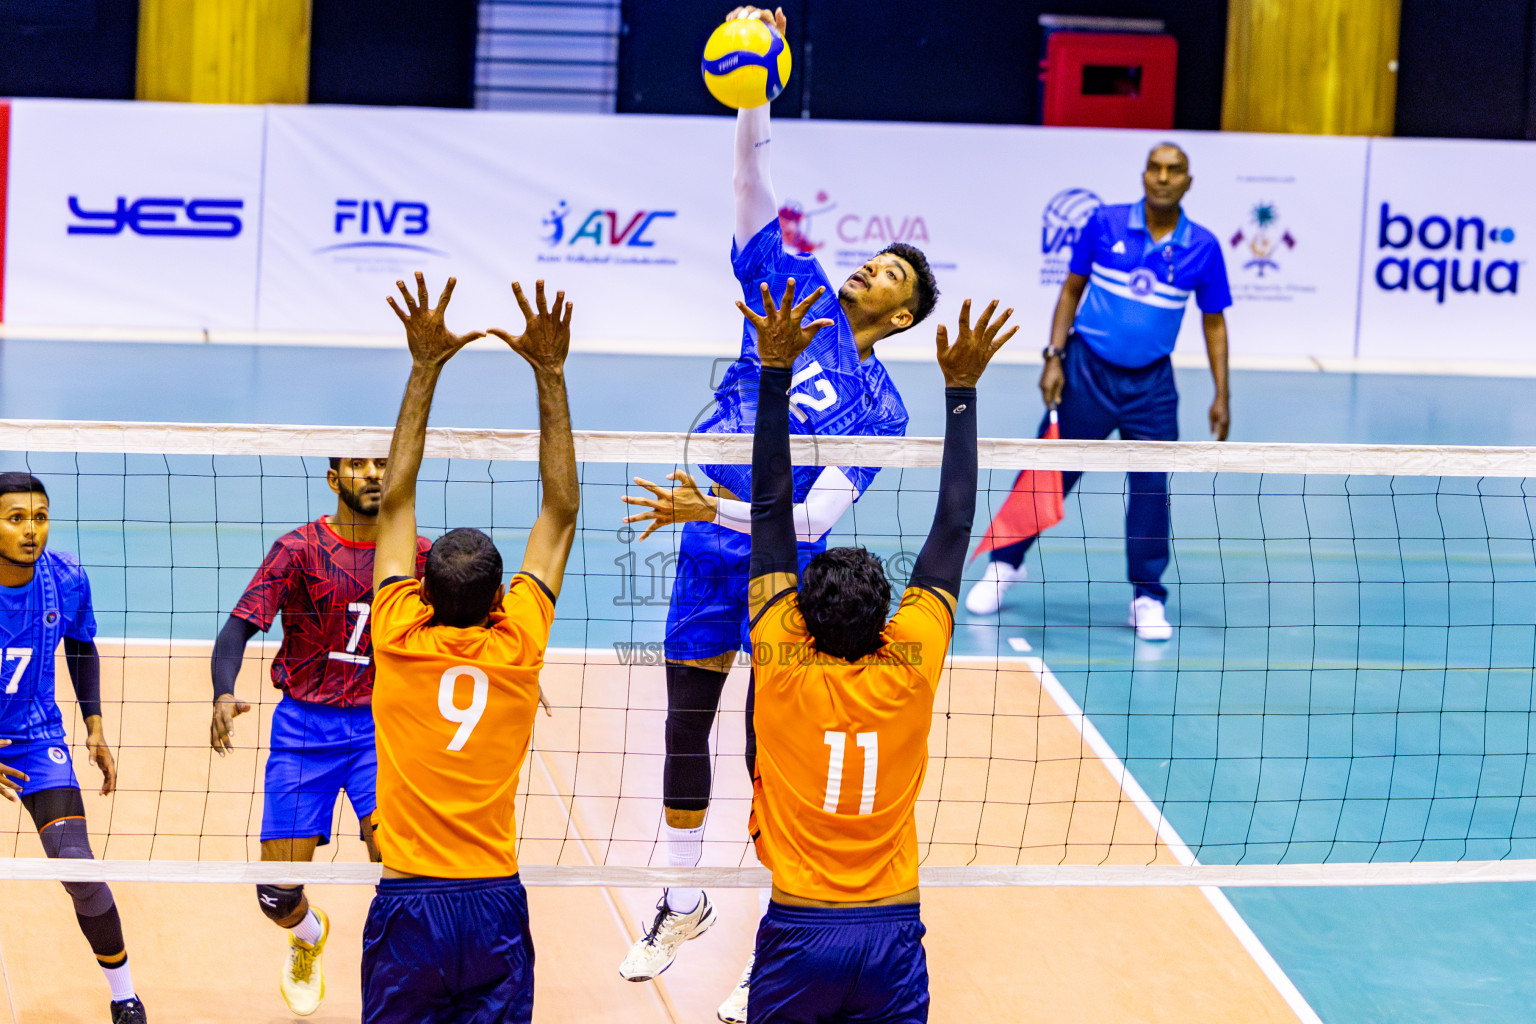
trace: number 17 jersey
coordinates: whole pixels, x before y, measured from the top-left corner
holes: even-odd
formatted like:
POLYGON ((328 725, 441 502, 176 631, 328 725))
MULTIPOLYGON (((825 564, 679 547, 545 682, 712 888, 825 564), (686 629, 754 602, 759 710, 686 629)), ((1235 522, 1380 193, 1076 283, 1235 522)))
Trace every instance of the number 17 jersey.
MULTIPOLYGON (((274 686, 300 701, 343 707, 366 706, 371 702, 374 677, 371 636, 368 623, 372 602, 374 544, 346 540, 322 517, 277 538, 231 614, 266 632, 281 611, 283 638, 271 669, 274 686)), ((430 542, 418 537, 417 575, 422 571, 430 542)))

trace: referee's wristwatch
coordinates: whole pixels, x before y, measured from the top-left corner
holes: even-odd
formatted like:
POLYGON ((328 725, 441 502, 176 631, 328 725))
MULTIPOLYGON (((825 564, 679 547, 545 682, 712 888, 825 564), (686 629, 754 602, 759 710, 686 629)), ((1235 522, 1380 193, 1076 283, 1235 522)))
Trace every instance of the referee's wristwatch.
POLYGON ((1056 348, 1048 344, 1042 351, 1042 357, 1044 361, 1048 361, 1054 358, 1059 360, 1063 353, 1062 349, 1056 348))

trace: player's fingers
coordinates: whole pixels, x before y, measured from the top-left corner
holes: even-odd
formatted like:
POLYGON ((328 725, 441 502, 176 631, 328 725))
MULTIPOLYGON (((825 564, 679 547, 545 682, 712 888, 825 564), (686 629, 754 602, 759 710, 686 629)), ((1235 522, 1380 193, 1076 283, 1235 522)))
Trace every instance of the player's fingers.
POLYGON ((760 287, 764 305, 765 318, 771 318, 778 313, 778 308, 774 303, 772 295, 767 282, 761 282, 760 287))
POLYGON ((429 295, 426 287, 423 273, 419 271, 415 273, 415 278, 417 283, 418 299, 418 307, 424 310, 430 309, 429 295))
POLYGON ((536 305, 538 312, 541 317, 548 317, 548 309, 543 278, 536 281, 536 305))
POLYGON ((243 702, 238 702, 234 705, 233 712, 234 717, 249 712, 252 708, 251 704, 243 702))
POLYGON ((937 326, 936 335, 936 345, 938 357, 942 360, 948 350, 948 342, 947 329, 945 325, 941 323, 937 326))
POLYGON ((563 315, 564 309, 564 298, 565 294, 563 290, 558 290, 551 307, 554 318, 558 320, 563 315))
POLYGON ((990 348, 988 355, 989 360, 999 350, 1017 333, 1019 327, 1015 326, 1010 329, 995 341, 990 348))
POLYGON ((825 286, 818 286, 811 294, 807 296, 793 308, 792 312, 796 320, 801 319, 813 304, 825 293, 825 286))
POLYGON ((642 543, 662 526, 667 525, 658 519, 644 531, 639 539, 642 543))
POLYGON ((441 311, 445 309, 450 300, 456 285, 456 278, 450 275, 438 301, 437 310, 441 311))
POLYGON ((967 297, 962 303, 959 320, 960 332, 962 336, 970 332, 970 312, 971 300, 967 297))
POLYGON ((534 318, 533 311, 526 298, 518 281, 513 281, 511 285, 515 297, 521 311, 524 316, 526 321, 531 322, 534 318))
POLYGON ((407 309, 413 316, 417 311, 417 307, 412 297, 403 280, 397 280, 396 284, 404 300, 407 309))
POLYGON ((650 491, 658 497, 666 497, 667 489, 662 486, 639 477, 635 477, 634 482, 650 491))
POLYGON ((1008 322, 1014 311, 1011 307, 1004 311, 1000 317, 992 324, 990 328, 992 335, 996 335, 1008 322))
POLYGON ((574 307, 574 303, 566 303, 563 317, 561 323, 562 328, 568 331, 570 326, 573 311, 574 307))
POLYGON ((975 325, 974 330, 975 334, 985 335, 989 324, 998 304, 998 300, 993 299, 985 308, 975 325))
POLYGON ((393 297, 386 297, 386 301, 397 316, 405 325, 409 326, 409 320, 396 303, 393 297))
POLYGON ((736 305, 739 310, 755 327, 762 327, 766 322, 765 318, 759 315, 741 300, 736 300, 736 305))

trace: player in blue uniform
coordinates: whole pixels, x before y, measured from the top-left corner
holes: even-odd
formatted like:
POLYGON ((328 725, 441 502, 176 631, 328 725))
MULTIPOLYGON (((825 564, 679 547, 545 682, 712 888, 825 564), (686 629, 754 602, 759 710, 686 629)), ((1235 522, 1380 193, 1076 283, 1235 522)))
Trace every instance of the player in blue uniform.
MULTIPOLYGON (((792 433, 904 436, 908 418, 902 399, 873 351, 878 341, 918 324, 933 309, 939 293, 923 252, 901 242, 871 256, 838 287, 812 255, 787 252, 770 175, 770 119, 767 105, 738 111, 734 156, 735 214, 732 265, 747 304, 763 312, 762 284, 779 297, 792 277, 803 297, 822 289, 806 316, 831 321, 794 363, 790 400, 792 433)), ((739 651, 748 646, 747 573, 750 550, 750 468, 743 465, 704 465, 713 486, 706 495, 686 473, 674 472, 670 489, 636 479, 652 496, 625 500, 648 509, 625 522, 650 522, 643 539, 661 525, 684 521, 665 639, 668 706, 662 830, 670 866, 696 866, 701 858, 704 823, 711 791, 709 736, 726 676, 739 651)), ((877 467, 796 467, 794 520, 803 563, 824 549, 826 533, 875 478, 877 467)), ((619 973, 630 981, 650 980, 670 966, 681 944, 710 928, 716 915, 706 895, 697 888, 668 888, 653 922, 622 963, 619 973)), ((744 323, 740 354, 715 392, 716 409, 698 428, 703 433, 747 433, 754 424, 760 366, 752 327, 744 323)), ((743 1022, 751 965, 719 1013, 724 1022, 743 1022)), ((760 18, 783 34, 784 14, 743 6, 730 17, 760 18)), ((746 747, 749 773, 755 752, 749 688, 746 747)))
MULTIPOLYGON (((73 770, 62 714, 55 698, 55 654, 62 640, 68 668, 87 730, 89 758, 102 772, 101 796, 115 789, 116 767, 102 727, 99 656, 94 641, 96 627, 88 578, 75 556, 47 550, 49 511, 45 486, 29 473, 0 473, 0 651, 0 795, 23 804, 34 821, 46 854, 52 858, 92 859, 80 786, 73 770)), ((145 1011, 133 988, 119 914, 109 887, 103 882, 65 882, 81 928, 110 984, 112 1024, 144 1024, 145 1011)))

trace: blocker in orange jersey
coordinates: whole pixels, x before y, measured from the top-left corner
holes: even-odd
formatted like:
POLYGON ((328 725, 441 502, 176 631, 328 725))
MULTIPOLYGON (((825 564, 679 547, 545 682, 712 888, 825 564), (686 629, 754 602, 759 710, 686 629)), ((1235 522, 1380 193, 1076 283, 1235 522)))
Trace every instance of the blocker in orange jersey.
POLYGON ((764 610, 752 629, 758 745, 751 829, 761 862, 771 870, 776 888, 798 897, 832 902, 880 900, 918 886, 918 859, 914 809, 925 775, 934 695, 953 630, 953 617, 944 599, 932 590, 914 586, 905 591, 899 612, 886 624, 880 649, 852 663, 817 652, 799 610, 797 593, 790 592, 764 610))
POLYGON ((397 871, 437 878, 502 878, 516 873, 514 803, 520 768, 527 755, 539 698, 539 675, 554 613, 554 602, 543 584, 531 575, 516 574, 486 627, 433 625, 433 608, 422 600, 420 582, 402 577, 388 581, 374 599, 373 640, 377 666, 373 706, 379 761, 377 789, 377 842, 385 863, 397 871))

